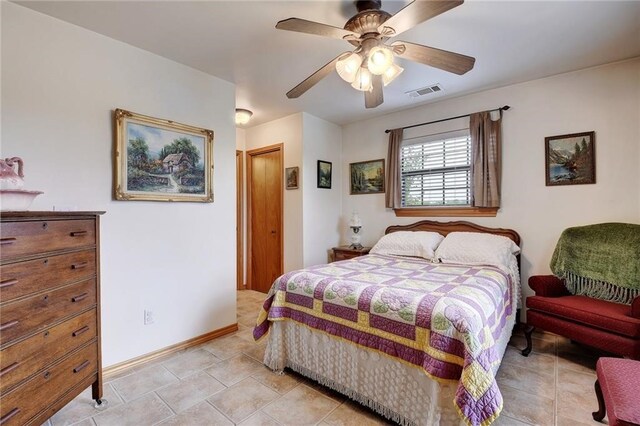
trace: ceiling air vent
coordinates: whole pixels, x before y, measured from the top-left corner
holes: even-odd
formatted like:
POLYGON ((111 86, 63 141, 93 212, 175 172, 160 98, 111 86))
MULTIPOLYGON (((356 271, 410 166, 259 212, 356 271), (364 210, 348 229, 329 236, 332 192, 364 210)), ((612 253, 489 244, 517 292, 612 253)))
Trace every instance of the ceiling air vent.
POLYGON ((443 91, 442 87, 439 83, 437 84, 430 85, 428 86, 420 89, 414 90, 407 92, 406 93, 409 97, 414 98, 434 93, 442 92, 443 91))

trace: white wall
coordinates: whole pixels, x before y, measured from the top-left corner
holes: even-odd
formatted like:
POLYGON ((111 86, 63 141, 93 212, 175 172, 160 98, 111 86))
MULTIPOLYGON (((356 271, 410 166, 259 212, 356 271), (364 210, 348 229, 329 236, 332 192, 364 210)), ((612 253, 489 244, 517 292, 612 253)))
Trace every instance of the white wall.
POLYGON ((236 150, 242 151, 241 157, 242 167, 242 223, 237 225, 243 230, 242 237, 242 248, 243 252, 242 267, 243 273, 241 286, 246 286, 247 276, 246 269, 247 261, 246 252, 247 242, 246 221, 247 217, 246 210, 247 201, 246 184, 246 157, 245 153, 246 147, 246 131, 242 128, 236 128, 236 150))
MULTIPOLYGON (((303 113, 297 113, 286 117, 246 129, 246 150, 248 151, 266 146, 282 143, 284 147, 284 168, 302 165, 302 146, 303 142, 302 129, 303 113)), ((301 186, 299 190, 284 190, 284 199, 283 203, 284 211, 283 221, 284 225, 283 233, 284 243, 284 272, 302 268, 303 264, 303 202, 301 186)))
POLYGON ((45 191, 33 205, 32 210, 50 210, 53 206, 83 210, 106 210, 101 228, 103 365, 108 366, 235 323, 236 298, 235 289, 235 166, 234 85, 147 52, 8 2, 2 2, 2 157, 19 156, 25 160, 26 187, 45 191), (156 117, 169 119, 214 130, 214 204, 112 201, 113 139, 112 110, 118 107, 156 117), (155 324, 143 326, 143 308, 152 308, 155 314, 155 324))
POLYGON ((240 128, 236 128, 236 150, 239 150, 244 151, 246 148, 246 133, 245 129, 240 128))
MULTIPOLYGON (((525 283, 531 274, 549 273, 549 261, 559 235, 566 227, 609 221, 640 222, 640 58, 510 86, 419 107, 369 120, 353 123, 343 127, 343 171, 348 174, 348 163, 386 157, 388 137, 384 130, 498 107, 507 104, 513 107, 503 115, 503 152, 502 205, 496 218, 471 218, 473 222, 489 226, 514 228, 522 236, 522 276, 525 283), (545 187, 544 137, 579 132, 592 131, 596 132, 596 185, 545 187)), ((363 243, 371 245, 381 236, 388 225, 413 223, 421 218, 396 218, 393 211, 384 207, 384 195, 349 195, 347 177, 343 184, 342 213, 345 218, 355 209, 360 212, 363 222, 363 243)), ((341 227, 343 243, 348 240, 347 228, 341 227)))
POLYGON ((328 252, 340 242, 340 226, 346 226, 346 220, 340 221, 342 194, 342 169, 341 165, 342 133, 341 127, 304 112, 303 117, 303 163, 302 172, 303 198, 303 222, 304 233, 303 239, 304 267, 328 262, 328 252), (317 188, 317 160, 322 160, 332 162, 332 189, 317 188))

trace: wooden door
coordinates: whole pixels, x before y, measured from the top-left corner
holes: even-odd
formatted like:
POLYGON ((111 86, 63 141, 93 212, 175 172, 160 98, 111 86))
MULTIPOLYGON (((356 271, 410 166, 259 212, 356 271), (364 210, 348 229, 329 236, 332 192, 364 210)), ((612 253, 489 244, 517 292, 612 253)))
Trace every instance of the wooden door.
POLYGON ((237 289, 240 290, 244 288, 244 232, 243 213, 244 209, 243 194, 244 179, 243 166, 243 151, 236 150, 236 200, 237 204, 236 217, 236 235, 237 257, 237 289))
POLYGON ((263 292, 268 292, 274 280, 282 274, 283 268, 283 241, 282 237, 283 185, 282 178, 283 174, 282 145, 279 144, 247 152, 248 211, 249 215, 248 220, 249 236, 248 265, 249 285, 251 289, 263 292))

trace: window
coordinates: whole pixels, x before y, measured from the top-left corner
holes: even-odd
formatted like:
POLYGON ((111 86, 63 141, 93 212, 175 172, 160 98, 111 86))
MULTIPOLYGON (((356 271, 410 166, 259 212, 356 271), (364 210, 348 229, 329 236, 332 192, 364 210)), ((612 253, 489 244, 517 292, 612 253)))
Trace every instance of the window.
POLYGON ((402 207, 436 207, 441 206, 462 207, 471 205, 471 143, 469 129, 420 137, 404 140, 401 150, 401 199, 402 207))

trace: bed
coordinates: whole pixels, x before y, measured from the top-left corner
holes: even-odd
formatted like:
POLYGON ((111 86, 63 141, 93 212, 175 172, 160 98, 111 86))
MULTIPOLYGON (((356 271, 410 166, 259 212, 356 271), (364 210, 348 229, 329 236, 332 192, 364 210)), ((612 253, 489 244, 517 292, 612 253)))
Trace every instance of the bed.
MULTIPOLYGON (((500 415, 503 403, 495 377, 515 323, 519 301, 519 258, 514 250, 508 267, 455 262, 437 263, 420 258, 382 254, 373 254, 326 265, 319 265, 285 274, 275 281, 265 301, 254 332, 255 339, 268 338, 264 363, 275 372, 289 368, 345 395, 401 425, 489 425, 500 415)), ((397 232, 436 232, 449 239, 467 233, 496 235, 520 245, 519 235, 511 229, 489 228, 466 222, 444 222, 422 221, 414 224, 387 228, 385 235, 397 232)))

